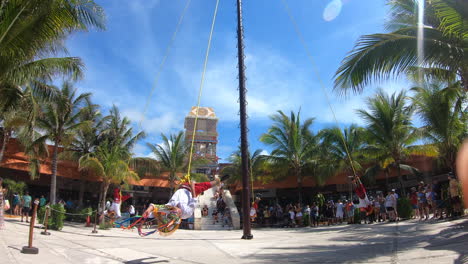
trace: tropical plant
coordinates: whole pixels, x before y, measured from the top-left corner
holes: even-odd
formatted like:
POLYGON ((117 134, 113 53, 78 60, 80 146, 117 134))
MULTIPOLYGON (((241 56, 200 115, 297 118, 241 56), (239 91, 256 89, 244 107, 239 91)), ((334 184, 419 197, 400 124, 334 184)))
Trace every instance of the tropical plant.
MULTIPOLYGON (((80 127, 76 132, 72 142, 69 144, 64 152, 60 153, 59 158, 79 162, 79 158, 94 151, 98 144, 98 138, 108 117, 103 117, 99 109, 99 105, 92 104, 90 100, 86 100, 85 106, 80 110, 81 114, 78 119, 78 122, 88 122, 91 126, 80 127)), ((81 208, 83 204, 83 200, 85 184, 85 178, 87 175, 87 171, 82 171, 80 174, 80 185, 78 203, 78 208, 81 208)))
POLYGON ((353 175, 362 169, 362 160, 363 162, 362 148, 364 145, 364 129, 355 125, 352 125, 342 130, 337 127, 324 129, 319 132, 319 135, 322 139, 322 146, 328 154, 325 166, 332 168, 332 174, 335 175, 340 172, 344 172, 348 175, 353 175))
POLYGON ((131 154, 128 150, 117 145, 113 145, 106 141, 98 146, 93 153, 86 154, 80 157, 79 162, 79 168, 81 171, 88 170, 92 172, 103 181, 102 185, 101 208, 105 208, 106 198, 108 189, 111 184, 119 184, 122 182, 128 182, 132 180, 138 180, 139 178, 137 174, 131 170, 129 165, 131 156, 131 154))
POLYGON ((38 127, 44 134, 35 141, 42 144, 46 138, 54 142, 52 157, 52 168, 50 196, 51 205, 56 203, 56 179, 59 146, 68 146, 74 139, 78 130, 85 126, 89 126, 89 122, 80 121, 81 112, 80 109, 82 103, 89 98, 90 94, 88 93, 81 94, 77 96, 76 91, 69 82, 64 82, 61 89, 58 90, 56 99, 48 104, 44 105, 44 113, 42 117, 38 118, 37 123, 38 127))
MULTIPOLYGON (((253 153, 248 155, 248 164, 250 175, 252 181, 264 180, 266 169, 267 162, 266 156, 262 154, 263 150, 261 149, 256 149, 253 153)), ((231 154, 229 158, 230 165, 222 169, 222 173, 231 175, 227 183, 233 183, 242 180, 242 170, 241 163, 242 163, 240 147, 239 146, 239 150, 231 154)))
POLYGON ((407 99, 404 91, 395 93, 390 96, 380 89, 375 96, 367 99, 367 103, 368 111, 362 109, 358 110, 358 114, 363 118, 366 124, 366 139, 367 143, 363 150, 366 156, 377 161, 377 164, 367 169, 364 177, 372 177, 379 171, 383 169, 388 177, 390 167, 396 168, 398 173, 398 179, 402 188, 403 196, 405 196, 405 192, 401 173, 401 169, 417 172, 417 169, 403 163, 410 154, 422 154, 426 155, 433 154, 434 150, 429 146, 418 146, 414 145, 420 137, 418 130, 412 126, 411 118, 414 111, 414 107, 407 104, 407 99))
POLYGON ((35 89, 49 95, 55 90, 45 84, 58 74, 76 78, 81 76, 83 64, 79 58, 73 57, 54 58, 50 57, 66 51, 64 39, 73 32, 86 31, 92 28, 104 29, 104 13, 101 7, 92 1, 58 0, 43 0, 39 1, 19 0, 0 1, 0 104, 2 109, 17 108, 21 99, 24 95, 21 87, 26 84, 33 83, 35 89))
POLYGON ((155 155, 157 160, 160 162, 162 169, 169 171, 169 179, 171 194, 174 192, 175 182, 180 179, 177 174, 186 172, 187 165, 187 157, 188 151, 184 138, 184 134, 182 131, 177 134, 171 134, 168 139, 167 135, 161 134, 163 142, 160 144, 155 144, 147 143, 147 145, 155 155))
POLYGON ((386 28, 391 32, 361 36, 354 48, 343 60, 335 75, 335 88, 342 92, 352 91, 360 92, 373 81, 378 81, 408 73, 413 74, 416 70, 427 76, 435 76, 448 81, 460 80, 466 92, 468 88, 468 57, 466 53, 468 46, 468 29, 467 25, 468 21, 468 5, 467 1, 451 0, 387 0, 390 7, 390 18, 386 28), (418 25, 418 8, 420 4, 424 4, 424 26, 418 25), (418 29, 420 33, 418 38, 418 29))
POLYGON ((466 98, 466 94, 461 88, 458 82, 448 85, 442 82, 433 81, 423 83, 423 87, 417 87, 411 88, 415 93, 412 99, 413 103, 416 107, 416 111, 423 123, 422 131, 425 138, 436 147, 440 158, 443 162, 445 167, 450 168, 451 171, 455 171, 455 162, 458 149, 467 134, 467 108, 463 105, 466 98))
POLYGON ((292 110, 289 117, 279 110, 278 113, 270 117, 274 124, 269 128, 267 132, 260 137, 260 141, 274 148, 269 156, 267 156, 272 174, 281 177, 286 177, 292 174, 297 179, 298 195, 299 202, 302 203, 302 191, 303 179, 305 175, 311 175, 312 169, 316 163, 313 160, 317 152, 318 141, 316 136, 309 130, 313 122, 312 118, 306 119, 303 123, 300 117, 300 111, 296 115, 292 110))
POLYGON ((21 197, 27 188, 27 187, 26 183, 22 181, 15 181, 11 179, 5 179, 4 178, 3 183, 6 187, 7 188, 10 195, 11 196, 16 193, 18 193, 21 197))
POLYGON ((104 127, 98 138, 98 142, 103 142, 105 141, 112 146, 119 146, 130 151, 132 150, 137 141, 145 137, 145 133, 143 131, 139 132, 134 135, 132 126, 130 128, 131 121, 126 117, 122 117, 119 110, 115 105, 110 109, 110 113, 106 120, 104 127))

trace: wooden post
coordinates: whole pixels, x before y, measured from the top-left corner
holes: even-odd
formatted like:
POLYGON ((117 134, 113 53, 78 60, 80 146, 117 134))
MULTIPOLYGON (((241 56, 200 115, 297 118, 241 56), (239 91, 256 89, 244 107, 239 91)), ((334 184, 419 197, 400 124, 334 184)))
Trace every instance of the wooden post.
POLYGON ((25 246, 23 247, 21 252, 25 254, 38 254, 39 250, 39 249, 32 246, 33 238, 33 234, 36 216, 37 212, 37 208, 39 203, 39 201, 37 198, 34 202, 34 206, 33 213, 30 223, 29 237, 28 246, 25 246))
POLYGON ((95 213, 94 226, 92 233, 95 234, 93 233, 98 233, 98 231, 96 229, 97 221, 97 217, 99 210, 99 205, 98 208, 95 213))
POLYGON ((44 231, 41 232, 42 235, 50 235, 50 232, 47 231, 48 227, 48 220, 50 212, 50 207, 48 206, 46 206, 45 218, 44 225, 44 231))

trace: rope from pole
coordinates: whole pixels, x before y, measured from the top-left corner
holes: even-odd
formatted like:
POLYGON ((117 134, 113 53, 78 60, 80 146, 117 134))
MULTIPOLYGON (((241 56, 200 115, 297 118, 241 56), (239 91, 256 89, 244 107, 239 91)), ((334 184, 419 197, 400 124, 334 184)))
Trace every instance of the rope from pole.
POLYGON ((194 144, 199 113, 200 104, 203 88, 206 71, 209 55, 214 28, 219 4, 219 0, 217 0, 212 20, 211 28, 209 36, 208 41, 205 57, 202 74, 199 89, 197 103, 196 113, 195 118, 192 138, 189 155, 189 160, 187 172, 186 176, 182 180, 182 182, 190 182, 190 174, 192 162, 194 144))
MULTIPOLYGON (((304 49, 311 64, 314 73, 319 82, 321 88, 326 98, 327 103, 332 113, 333 118, 337 126, 339 127, 339 124, 337 120, 335 112, 330 101, 329 97, 322 79, 319 73, 311 52, 304 38, 302 33, 299 28, 297 23, 291 12, 289 7, 285 0, 281 0, 286 12, 294 27, 295 32, 297 35, 304 49)), ((344 145, 347 156, 349 162, 353 172, 353 176, 357 176, 356 170, 348 147, 345 138, 340 128, 340 137, 344 145)))
POLYGON ((179 19, 176 27, 168 44, 164 53, 164 56, 159 65, 157 70, 155 79, 154 84, 151 89, 150 92, 149 96, 147 98, 145 105, 139 124, 140 129, 141 129, 144 118, 149 106, 150 101, 159 81, 160 75, 167 59, 170 51, 172 47, 183 20, 185 16, 189 6, 190 6, 191 0, 187 0, 186 4, 183 10, 179 19))

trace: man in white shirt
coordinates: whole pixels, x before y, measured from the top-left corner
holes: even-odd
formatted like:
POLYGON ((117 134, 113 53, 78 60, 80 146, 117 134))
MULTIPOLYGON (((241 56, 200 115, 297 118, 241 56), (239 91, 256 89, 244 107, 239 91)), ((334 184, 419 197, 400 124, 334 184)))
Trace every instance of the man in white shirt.
POLYGON ((338 203, 336 205, 336 216, 338 222, 339 220, 340 224, 343 220, 344 213, 343 210, 344 207, 341 201, 342 200, 338 200, 338 203))

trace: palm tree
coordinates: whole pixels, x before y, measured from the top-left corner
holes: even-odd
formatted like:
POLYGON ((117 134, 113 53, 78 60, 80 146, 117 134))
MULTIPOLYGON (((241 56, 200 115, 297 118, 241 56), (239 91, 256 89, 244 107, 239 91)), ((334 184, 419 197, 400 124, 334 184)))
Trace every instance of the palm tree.
POLYGON ((367 99, 367 103, 368 111, 362 109, 358 110, 358 114, 363 118, 367 125, 366 128, 367 145, 362 149, 367 157, 375 159, 380 162, 376 166, 369 168, 365 174, 369 175, 376 172, 380 169, 384 169, 387 174, 389 166, 397 168, 398 177, 404 196, 405 192, 401 173, 401 169, 417 171, 409 165, 402 164, 410 154, 430 154, 431 150, 430 146, 415 146, 416 141, 420 138, 420 134, 417 129, 412 126, 411 118, 414 111, 414 107, 407 105, 407 99, 404 91, 395 93, 390 96, 380 89, 375 96, 367 99))
POLYGON ((119 184, 122 182, 127 182, 130 180, 138 180, 139 178, 137 174, 130 169, 129 163, 131 156, 127 149, 117 145, 113 145, 106 141, 102 143, 96 148, 95 152, 83 155, 79 160, 79 169, 92 171, 97 176, 101 178, 103 182, 102 189, 103 194, 101 197, 101 208, 105 208, 106 198, 108 189, 111 184, 119 184))
POLYGON ((50 57, 66 51, 64 44, 67 36, 74 32, 81 31, 86 31, 92 28, 104 29, 104 13, 101 7, 92 1, 52 0, 31 1, 27 0, 8 0, 0 2, 0 101, 6 103, 1 107, 16 107, 23 96, 21 86, 31 82, 43 84, 33 86, 43 92, 50 94, 54 89, 44 84, 58 74, 77 78, 81 76, 83 64, 79 58, 73 57, 54 58, 50 57))
POLYGON ((110 111, 109 117, 106 118, 106 122, 102 131, 102 132, 98 138, 98 142, 102 142, 106 141, 113 146, 119 146, 130 151, 131 151, 137 142, 139 140, 145 137, 145 132, 141 131, 134 135, 132 126, 130 128, 131 121, 126 117, 121 118, 120 111, 114 104, 110 111))
POLYGON ((89 126, 89 122, 80 121, 81 112, 80 109, 82 103, 89 98, 90 94, 86 93, 76 96, 76 91, 69 82, 65 82, 60 90, 57 91, 58 96, 54 101, 44 106, 44 115, 37 120, 38 129, 44 132, 44 135, 36 140, 38 142, 42 142, 46 139, 50 140, 54 142, 52 157, 52 166, 51 185, 50 198, 51 204, 55 204, 56 200, 56 179, 58 155, 58 150, 59 146, 68 146, 74 139, 78 130, 85 126, 89 126))
POLYGON ((387 0, 391 7, 390 18, 386 28, 391 32, 361 36, 354 48, 343 60, 335 75, 335 89, 345 92, 351 90, 355 92, 361 92, 365 86, 372 82, 416 71, 420 71, 427 76, 435 76, 450 81, 460 79, 465 90, 468 91, 468 56, 466 56, 468 31, 466 24, 468 20, 468 5, 467 1, 451 0, 424 0, 425 7, 424 26, 419 28, 423 35, 420 40, 424 49, 424 54, 418 53, 423 51, 418 49, 418 10, 419 0, 387 0))
MULTIPOLYGON (((261 176, 265 176, 267 162, 266 156, 262 154, 263 150, 261 149, 257 149, 250 155, 249 153, 248 159, 250 176, 252 181, 260 180, 261 176)), ((227 174, 231 175, 228 181, 232 183, 241 180, 241 153, 240 149, 230 155, 229 161, 233 164, 224 168, 223 169, 223 174, 227 174)))
MULTIPOLYGON (((81 114, 78 122, 88 122, 91 126, 82 127, 77 130, 75 136, 72 141, 64 152, 60 153, 59 158, 68 160, 79 161, 80 157, 93 153, 98 145, 98 140, 99 134, 103 129, 104 124, 107 120, 109 116, 103 117, 99 109, 99 105, 93 104, 88 100, 86 100, 86 104, 81 110, 81 114)), ((84 190, 85 186, 85 176, 87 175, 87 171, 83 170, 79 177, 81 177, 79 194, 78 207, 81 208, 83 203, 84 190)))
POLYGON ((446 167, 451 169, 451 171, 455 171, 455 162, 458 149, 467 134, 467 112, 463 105, 467 95, 461 90, 458 82, 447 86, 447 84, 435 81, 429 83, 426 82, 422 87, 415 87, 411 89, 416 93, 412 99, 414 105, 416 106, 417 112, 424 124, 422 128, 423 134, 437 149, 440 157, 446 167))
POLYGON ((313 122, 312 118, 306 119, 302 124, 299 111, 296 115, 292 110, 289 117, 279 110, 278 113, 270 117, 274 124, 269 128, 268 132, 264 134, 260 137, 260 141, 274 148, 270 155, 267 156, 270 163, 273 174, 283 177, 287 177, 292 173, 295 177, 297 181, 299 202, 302 203, 302 190, 303 178, 310 170, 314 156, 317 152, 317 137, 312 134, 310 127, 313 122))
POLYGON ((182 131, 177 134, 171 134, 169 138, 166 135, 162 134, 161 135, 163 141, 162 144, 155 144, 147 143, 147 145, 155 155, 157 160, 160 162, 162 169, 169 171, 169 180, 171 192, 171 196, 174 191, 175 185, 175 181, 180 180, 176 173, 182 173, 186 171, 187 165, 187 158, 188 150, 184 140, 184 134, 182 131))
POLYGON ((342 130, 337 127, 320 130, 319 134, 322 139, 322 147, 327 154, 327 158, 323 164, 326 166, 331 168, 332 175, 335 175, 340 172, 345 172, 349 175, 353 175, 361 170, 362 168, 361 162, 363 161, 362 150, 364 143, 364 129, 355 125, 352 125, 342 130))

